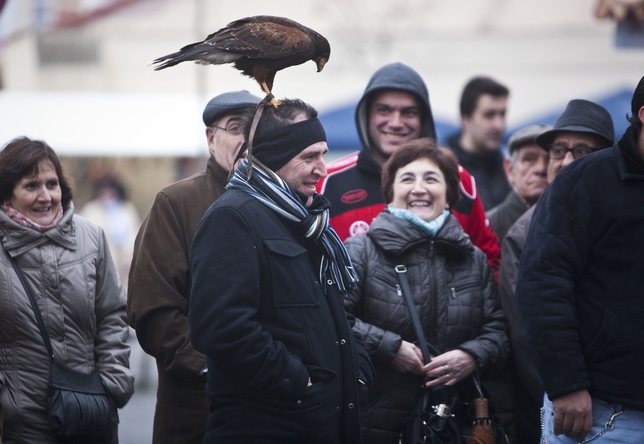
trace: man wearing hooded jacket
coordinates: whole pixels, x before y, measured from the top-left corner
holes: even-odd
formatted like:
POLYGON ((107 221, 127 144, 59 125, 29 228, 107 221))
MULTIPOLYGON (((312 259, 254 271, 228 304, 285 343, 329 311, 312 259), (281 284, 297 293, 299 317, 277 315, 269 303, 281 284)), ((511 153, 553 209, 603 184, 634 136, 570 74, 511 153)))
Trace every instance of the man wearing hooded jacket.
MULTIPOLYGON (((365 234, 372 220, 386 207, 381 190, 381 167, 396 148, 409 141, 421 137, 437 138, 426 85, 418 73, 408 66, 401 63, 393 63, 384 66, 373 74, 356 109, 355 121, 362 146, 362 150, 327 164, 328 176, 318 184, 318 191, 331 202, 330 222, 342 240, 354 235, 365 234)), ((500 250, 497 237, 488 226, 484 210, 473 178, 463 168, 459 167, 461 175, 461 197, 452 212, 470 237, 473 243, 485 253, 496 277, 498 273, 500 250)))

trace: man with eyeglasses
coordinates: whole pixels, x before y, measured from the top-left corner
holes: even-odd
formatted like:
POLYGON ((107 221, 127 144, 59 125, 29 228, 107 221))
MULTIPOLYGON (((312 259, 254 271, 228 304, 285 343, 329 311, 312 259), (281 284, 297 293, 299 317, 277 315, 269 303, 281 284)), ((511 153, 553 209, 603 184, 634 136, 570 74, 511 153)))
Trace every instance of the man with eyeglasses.
POLYGON ((580 157, 610 146, 614 143, 614 131, 612 119, 606 109, 592 102, 580 99, 570 101, 562 114, 558 119, 553 129, 537 137, 536 142, 548 152, 550 160, 548 167, 548 180, 550 183, 561 169, 580 157))
POLYGON ((261 99, 245 91, 222 93, 211 99, 206 106, 202 115, 210 155, 206 170, 168 186, 158 193, 137 235, 129 278, 127 309, 129 323, 135 330, 142 349, 156 359, 158 372, 158 389, 153 431, 153 444, 173 443, 202 444, 205 435, 209 404, 205 391, 207 377, 205 356, 193 348, 189 334, 188 312, 192 281, 189 259, 189 253, 198 224, 209 206, 223 194, 236 156, 244 141, 243 122, 253 111, 261 99))
MULTIPOLYGON (((512 353, 511 372, 511 380, 516 418, 516 442, 534 444, 539 442, 541 430, 540 419, 540 409, 543 403, 543 388, 530 351, 524 323, 518 308, 515 296, 515 289, 520 260, 522 255, 535 208, 534 204, 509 229, 502 243, 502 260, 499 278, 499 292, 502 305, 510 327, 509 335, 512 353)), ((590 101, 577 99, 570 101, 552 129, 541 134, 535 138, 535 142, 548 153, 547 179, 549 184, 563 168, 578 159, 593 152, 609 147, 614 143, 614 130, 612 118, 606 109, 590 101)), ((550 243, 554 240, 543 238, 541 242, 550 243)))
MULTIPOLYGON (((593 442, 598 444, 642 442, 644 423, 644 282, 644 138, 642 130, 644 119, 644 76, 636 87, 631 104, 630 125, 620 140, 611 148, 584 156, 561 170, 537 203, 519 270, 516 292, 519 307, 525 321, 528 338, 538 373, 546 390, 542 412, 542 442, 557 443, 593 442)), ((580 145, 582 140, 567 140, 568 148, 580 145)))

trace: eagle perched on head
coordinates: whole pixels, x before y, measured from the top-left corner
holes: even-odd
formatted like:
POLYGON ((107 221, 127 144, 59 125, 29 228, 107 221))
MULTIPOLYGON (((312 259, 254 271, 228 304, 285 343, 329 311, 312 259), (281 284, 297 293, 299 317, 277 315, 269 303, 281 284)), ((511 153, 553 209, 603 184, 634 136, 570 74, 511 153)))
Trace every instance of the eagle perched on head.
POLYGON ((234 63, 234 67, 245 75, 255 79, 267 95, 272 97, 271 93, 275 76, 278 71, 291 66, 298 65, 310 60, 315 62, 320 73, 330 56, 330 45, 326 38, 313 30, 287 18, 272 16, 253 16, 234 21, 209 36, 203 41, 187 45, 177 52, 157 58, 151 63, 157 65, 154 70, 159 70, 190 60, 203 64, 221 64, 234 63))

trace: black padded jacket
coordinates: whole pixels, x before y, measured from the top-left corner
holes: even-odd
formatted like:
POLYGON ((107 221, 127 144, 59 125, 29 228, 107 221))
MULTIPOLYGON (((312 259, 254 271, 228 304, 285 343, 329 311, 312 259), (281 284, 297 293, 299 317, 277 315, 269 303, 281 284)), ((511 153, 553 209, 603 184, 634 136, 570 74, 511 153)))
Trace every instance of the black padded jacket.
POLYGON ((369 396, 369 402, 365 416, 365 442, 394 442, 421 386, 418 376, 396 372, 390 365, 403 339, 409 342, 417 343, 409 311, 398 289, 398 281, 394 267, 402 262, 407 268, 413 298, 421 319, 428 342, 443 352, 454 349, 460 349, 472 355, 479 370, 483 373, 492 365, 506 358, 509 348, 505 330, 506 325, 491 272, 484 254, 473 245, 455 218, 450 215, 434 238, 429 237, 414 225, 384 211, 374 220, 366 236, 355 236, 348 239, 346 245, 360 280, 356 289, 347 296, 344 307, 357 318, 354 329, 360 333, 375 366, 377 376, 369 396))

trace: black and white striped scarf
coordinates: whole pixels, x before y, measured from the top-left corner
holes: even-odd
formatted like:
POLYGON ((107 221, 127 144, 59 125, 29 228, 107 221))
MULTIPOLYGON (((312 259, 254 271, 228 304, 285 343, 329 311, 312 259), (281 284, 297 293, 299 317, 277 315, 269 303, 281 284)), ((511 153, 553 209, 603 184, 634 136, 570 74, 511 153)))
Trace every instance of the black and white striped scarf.
POLYGON ((340 291, 345 292, 354 288, 358 279, 346 249, 336 233, 329 224, 329 202, 324 196, 316 194, 310 207, 305 207, 300 201, 295 191, 287 183, 271 170, 267 168, 255 159, 252 166, 253 173, 249 181, 247 177, 248 167, 247 159, 242 161, 228 184, 226 189, 236 189, 246 192, 277 213, 279 216, 297 226, 305 238, 313 240, 322 256, 319 273, 320 283, 326 282, 325 277, 329 271, 333 279, 338 284, 340 291))

